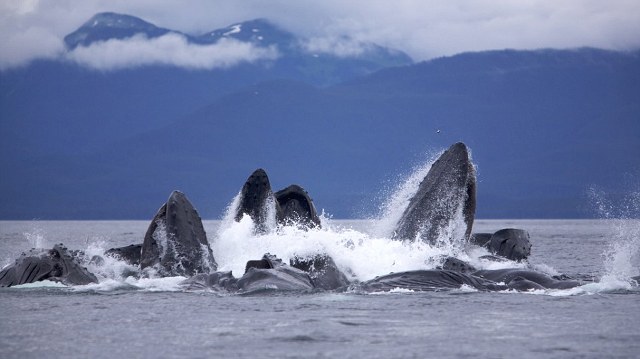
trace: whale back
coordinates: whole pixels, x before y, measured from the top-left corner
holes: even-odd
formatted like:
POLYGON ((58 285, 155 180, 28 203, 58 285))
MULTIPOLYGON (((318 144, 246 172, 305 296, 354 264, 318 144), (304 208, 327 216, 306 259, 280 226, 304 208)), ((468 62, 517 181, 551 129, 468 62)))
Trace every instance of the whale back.
POLYGON ((433 164, 428 173, 420 184, 417 192, 411 200, 397 224, 393 237, 394 239, 409 240, 419 239, 427 243, 434 244, 443 236, 463 232, 464 238, 448 238, 452 240, 469 239, 475 215, 476 203, 476 176, 474 167, 471 162, 469 152, 465 144, 460 142, 453 145, 440 156, 433 164), (464 225, 463 231, 450 231, 454 226, 464 225), (461 216, 462 223, 458 223, 461 216))
POLYGON ((200 216, 184 194, 175 190, 170 196, 168 200, 158 211, 147 230, 141 250, 140 264, 141 269, 158 265, 157 267, 163 275, 177 275, 190 276, 200 273, 208 273, 217 269, 217 265, 207 239, 200 216))
POLYGON ((406 289, 416 291, 433 291, 441 289, 454 289, 466 285, 484 291, 494 291, 507 289, 507 287, 492 281, 472 275, 449 270, 435 270, 418 270, 387 274, 362 283, 362 289, 369 292, 379 292, 388 291, 396 289, 406 289))

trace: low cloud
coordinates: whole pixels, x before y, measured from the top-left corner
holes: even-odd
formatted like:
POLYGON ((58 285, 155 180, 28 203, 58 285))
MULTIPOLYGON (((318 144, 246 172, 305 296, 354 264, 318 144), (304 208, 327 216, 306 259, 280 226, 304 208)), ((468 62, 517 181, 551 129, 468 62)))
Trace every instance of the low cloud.
POLYGON ((0 70, 7 68, 16 67, 24 65, 36 58, 56 58, 61 54, 64 49, 63 42, 57 37, 53 35, 46 29, 39 27, 31 27, 10 37, 0 40, 0 70))
POLYGON ((371 44, 354 40, 354 39, 343 37, 315 37, 307 40, 302 43, 302 47, 309 53, 326 53, 341 57, 357 57, 361 55, 371 48, 371 44))
MULTIPOLYGON (((451 0, 446 2, 434 0, 326 0, 322 1, 306 0, 254 0, 230 1, 191 0, 187 7, 182 0, 109 0, 1 0, 0 5, 0 69, 21 65, 35 58, 57 56, 63 48, 62 39, 98 12, 111 11, 136 16, 160 26, 188 33, 202 33, 231 24, 256 18, 266 18, 298 35, 309 39, 308 47, 321 52, 332 51, 337 54, 356 54, 363 49, 359 44, 374 43, 404 51, 417 61, 462 52, 509 48, 517 49, 595 47, 623 50, 640 48, 640 2, 636 0, 566 0, 560 1, 538 0, 517 1, 509 0, 451 0), (355 41, 341 41, 346 37, 355 41)), ((198 61, 176 60, 177 54, 167 54, 178 63, 198 63, 198 61)))
POLYGON ((112 70, 149 65, 170 65, 192 69, 203 69, 228 68, 244 62, 251 63, 263 60, 275 60, 279 55, 277 50, 274 46, 268 47, 258 47, 250 43, 224 38, 214 44, 208 45, 200 45, 189 43, 184 36, 177 34, 168 34, 157 38, 149 39, 145 36, 139 35, 127 39, 119 40, 115 39, 97 42, 85 47, 78 47, 66 54, 65 58, 87 67, 100 70, 112 70))

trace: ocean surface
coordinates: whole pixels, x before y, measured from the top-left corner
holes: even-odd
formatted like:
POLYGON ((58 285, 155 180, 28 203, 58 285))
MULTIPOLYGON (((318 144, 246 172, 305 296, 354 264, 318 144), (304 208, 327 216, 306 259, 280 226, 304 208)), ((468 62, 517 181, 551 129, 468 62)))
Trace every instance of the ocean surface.
MULTIPOLYGON (((571 290, 551 290, 528 292, 479 292, 470 288, 431 292, 412 292, 401 290, 378 294, 351 292, 274 293, 248 296, 202 291, 185 291, 177 284, 185 278, 136 278, 127 264, 109 259, 103 267, 93 269, 101 283, 67 288, 51 281, 0 289, 0 358, 106 358, 187 357, 192 358, 237 357, 321 358, 325 357, 410 358, 502 358, 636 358, 640 356, 640 289, 630 278, 640 274, 640 220, 476 220, 473 232, 492 232, 505 227, 528 229, 533 245, 529 265, 542 272, 596 280, 571 290)), ((259 258, 267 251, 287 261, 294 254, 328 253, 353 280, 366 280, 392 271, 436 267, 444 255, 455 255, 485 269, 524 264, 486 262, 478 258, 486 251, 459 243, 442 243, 439 247, 390 241, 384 220, 341 221, 323 218, 323 229, 306 232, 284 227, 264 236, 251 236, 252 222, 244 220, 236 224, 225 220, 203 222, 220 270, 229 270, 241 277, 246 260, 259 258)), ((142 242, 148 221, 0 221, 0 265, 8 264, 30 247, 50 248, 59 242, 92 255, 113 247, 142 242)))

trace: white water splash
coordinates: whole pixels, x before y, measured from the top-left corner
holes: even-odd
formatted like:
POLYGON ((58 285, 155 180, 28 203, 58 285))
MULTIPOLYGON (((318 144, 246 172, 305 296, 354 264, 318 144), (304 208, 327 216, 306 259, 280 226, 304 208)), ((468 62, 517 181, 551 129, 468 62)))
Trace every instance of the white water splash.
POLYGON ((100 280, 101 284, 103 280, 123 280, 131 276, 137 275, 139 267, 113 257, 104 255, 104 253, 109 247, 106 240, 97 240, 89 244, 85 250, 86 258, 89 260, 95 256, 100 256, 103 260, 100 262, 95 262, 91 261, 86 265, 88 270, 95 275, 100 280))
POLYGON ((22 232, 25 239, 29 244, 30 248, 44 248, 47 246, 47 242, 45 238, 44 230, 38 227, 34 227, 31 231, 27 232, 22 232))
POLYGON ((176 276, 174 277, 150 278, 139 278, 129 277, 123 280, 106 279, 99 283, 95 283, 71 287, 75 291, 83 292, 87 291, 108 292, 119 290, 140 290, 152 292, 173 292, 182 291, 180 283, 186 279, 186 277, 176 276))
POLYGON ((603 192, 592 188, 589 193, 595 205, 599 215, 609 223, 610 233, 610 244, 603 254, 605 272, 598 284, 608 287, 617 287, 621 289, 628 289, 634 284, 631 278, 640 274, 640 269, 634 263, 640 263, 640 218, 640 192, 632 192, 626 195, 623 200, 617 203, 612 200, 603 192))
POLYGON ((398 185, 390 191, 392 192, 386 196, 389 199, 380 206, 380 213, 372 229, 372 233, 380 237, 386 237, 390 238, 393 234, 393 232, 404 211, 408 206, 412 198, 417 192, 420 184, 429 171, 436 160, 444 151, 431 156, 429 160, 413 169, 410 175, 400 181, 398 185))
POLYGON ((32 283, 28 283, 12 286, 13 289, 22 289, 45 288, 69 288, 66 285, 56 281, 45 280, 32 283))
POLYGON ((235 220, 235 216, 238 208, 240 204, 241 198, 242 197, 241 192, 238 192, 226 209, 221 220, 221 227, 227 227, 231 225, 235 220))
MULTIPOLYGON (((219 228, 210 241, 219 271, 232 271, 236 278, 244 273, 246 261, 260 259, 266 252, 275 255, 287 263, 295 257, 308 257, 320 254, 329 255, 340 269, 353 280, 365 280, 393 272, 421 269, 432 269, 441 264, 448 255, 471 261, 480 268, 493 265, 493 262, 480 260, 476 257, 489 253, 485 252, 473 258, 464 253, 464 243, 451 238, 464 238, 464 217, 461 206, 441 234, 439 241, 433 245, 427 244, 419 240, 413 242, 392 240, 393 231, 397 223, 435 161, 443 152, 434 155, 425 163, 414 168, 413 172, 397 186, 387 202, 382 205, 380 218, 370 221, 364 230, 343 227, 323 214, 321 218, 322 228, 314 228, 307 231, 301 229, 294 223, 287 226, 279 226, 274 223, 270 224, 268 233, 255 235, 255 225, 248 215, 244 215, 239 222, 235 222, 235 215, 240 204, 241 194, 237 194, 227 208, 219 228)), ((502 268, 508 264, 495 264, 502 268)), ((267 210, 273 206, 267 203, 267 210)))
POLYGON ((168 253, 175 253, 174 248, 169 248, 173 245, 172 241, 168 241, 168 234, 165 223, 161 220, 157 220, 156 223, 157 226, 154 231, 152 235, 153 240, 156 242, 159 252, 159 258, 165 258, 168 253))
POLYGON ((278 225, 277 220, 277 216, 276 201, 274 196, 269 196, 265 202, 264 207, 260 210, 264 213, 265 223, 265 229, 269 232, 276 230, 278 225))
POLYGON ((215 235, 212 247, 220 271, 232 271, 235 276, 242 276, 247 261, 259 259, 266 253, 274 254, 286 263, 294 257, 308 257, 320 254, 326 254, 333 258, 338 267, 353 279, 364 280, 380 275, 408 270, 434 268, 444 256, 451 255, 453 250, 451 247, 436 247, 420 242, 409 243, 371 235, 355 229, 334 224, 332 220, 323 218, 323 228, 317 228, 306 231, 300 229, 297 225, 281 226, 276 230, 263 235, 253 235, 254 224, 249 216, 244 216, 239 222, 223 223, 215 235))

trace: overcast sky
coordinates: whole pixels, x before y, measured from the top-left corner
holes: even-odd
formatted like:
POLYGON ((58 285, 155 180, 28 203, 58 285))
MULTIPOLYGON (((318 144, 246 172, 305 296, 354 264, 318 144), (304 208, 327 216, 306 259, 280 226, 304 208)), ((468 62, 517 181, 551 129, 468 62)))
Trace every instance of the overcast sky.
MULTIPOLYGON (((467 51, 512 48, 517 49, 595 47, 624 50, 640 48, 640 0, 449 0, 445 1, 413 0, 192 0, 0 0, 0 69, 21 65, 35 58, 63 56, 63 37, 77 28, 97 12, 111 11, 137 16, 159 26, 196 34, 255 18, 266 18, 286 29, 320 43, 332 43, 335 39, 345 34, 358 41, 369 41, 405 51, 417 61, 467 51)), ((168 38, 140 47, 139 38, 136 43, 116 44, 94 49, 95 53, 117 62, 121 68, 130 62, 107 55, 110 49, 136 48, 177 53, 184 50, 186 55, 179 58, 189 59, 193 53, 212 56, 222 49, 227 52, 224 58, 210 61, 210 66, 228 66, 244 56, 247 62, 262 56, 273 57, 273 52, 257 52, 240 44, 229 43, 220 48, 200 49, 187 48, 177 39, 168 38)), ((86 53, 73 55, 75 60, 81 62, 91 57, 86 53)), ((140 54, 131 54, 130 58, 141 58, 140 54)))

